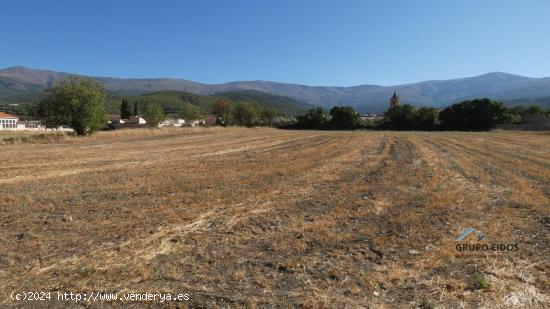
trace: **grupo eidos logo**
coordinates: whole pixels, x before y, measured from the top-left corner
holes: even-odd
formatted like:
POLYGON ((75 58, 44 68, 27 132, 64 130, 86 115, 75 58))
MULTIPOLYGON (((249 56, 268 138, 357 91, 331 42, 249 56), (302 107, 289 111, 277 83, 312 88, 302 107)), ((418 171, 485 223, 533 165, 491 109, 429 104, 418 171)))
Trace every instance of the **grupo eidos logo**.
POLYGON ((518 251, 519 247, 517 243, 505 242, 488 242, 486 235, 482 232, 470 226, 457 235, 456 239, 454 240, 458 242, 455 247, 457 251, 464 252, 509 252, 518 251))

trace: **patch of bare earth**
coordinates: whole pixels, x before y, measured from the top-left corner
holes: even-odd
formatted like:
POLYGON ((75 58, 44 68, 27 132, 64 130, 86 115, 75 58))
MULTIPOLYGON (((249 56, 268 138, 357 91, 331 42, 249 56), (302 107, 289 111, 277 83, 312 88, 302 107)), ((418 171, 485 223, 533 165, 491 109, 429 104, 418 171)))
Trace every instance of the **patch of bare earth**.
MULTIPOLYGON (((102 133, 92 137, 49 144, 2 146, 0 156, 0 285, 2 306, 35 307, 40 303, 14 303, 8 298, 11 291, 134 292, 191 293, 190 301, 175 303, 146 302, 149 307, 220 307, 391 308, 416 307, 461 308, 544 307, 549 305, 550 201, 550 135, 521 133, 428 133, 291 131, 229 128, 196 130, 188 129, 102 133), (485 233, 484 243, 516 243, 519 250, 512 252, 457 252, 455 237, 469 225, 485 233)), ((51 301, 47 305, 101 308, 114 306, 141 307, 143 302, 84 302, 79 304, 51 301)))

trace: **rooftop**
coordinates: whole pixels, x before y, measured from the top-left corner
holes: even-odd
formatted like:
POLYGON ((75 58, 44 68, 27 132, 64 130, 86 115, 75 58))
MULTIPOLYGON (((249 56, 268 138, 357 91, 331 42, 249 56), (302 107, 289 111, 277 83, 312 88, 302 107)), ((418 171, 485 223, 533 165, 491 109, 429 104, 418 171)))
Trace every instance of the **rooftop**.
POLYGON ((8 118, 6 119, 17 119, 18 117, 7 113, 1 112, 0 113, 0 118, 4 119, 8 118))

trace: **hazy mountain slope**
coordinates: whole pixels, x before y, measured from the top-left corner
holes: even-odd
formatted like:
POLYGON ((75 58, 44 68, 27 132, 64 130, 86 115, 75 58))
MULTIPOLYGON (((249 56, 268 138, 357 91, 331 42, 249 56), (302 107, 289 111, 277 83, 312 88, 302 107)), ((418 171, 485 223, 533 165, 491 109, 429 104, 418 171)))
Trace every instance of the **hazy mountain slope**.
MULTIPOLYGON (((295 115, 304 113, 313 106, 287 97, 251 90, 246 90, 233 92, 221 93, 214 95, 202 95, 185 92, 169 90, 170 91, 161 91, 144 94, 124 97, 132 104, 137 101, 142 109, 147 103, 156 102, 160 103, 167 112, 171 114, 178 114, 181 110, 182 104, 189 103, 198 106, 207 114, 212 111, 212 105, 218 100, 222 98, 233 104, 241 102, 254 102, 260 107, 266 107, 273 108, 283 115, 295 115)), ((120 104, 122 97, 117 96, 108 98, 107 103, 108 112, 114 114, 118 114, 120 110, 120 104)))
POLYGON ((161 79, 131 79, 109 78, 100 77, 96 79, 104 83, 105 87, 109 92, 120 95, 139 94, 161 91, 165 91, 172 90, 192 93, 201 94, 213 94, 215 91, 209 91, 208 85, 197 83, 191 81, 167 78, 161 79))
MULTIPOLYGON (((204 84, 186 80, 165 78, 153 79, 129 79, 97 77, 111 94, 120 95, 142 94, 156 91, 173 90, 199 94, 213 94, 223 92, 250 90, 265 92, 290 98, 294 100, 325 107, 337 105, 350 105, 361 111, 381 111, 387 108, 388 100, 394 90, 398 92, 403 103, 440 107, 448 105, 462 100, 481 97, 488 97, 506 102, 533 101, 550 96, 550 78, 531 78, 503 73, 495 72, 474 77, 445 80, 434 80, 402 85, 388 86, 364 85, 349 87, 331 87, 311 86, 262 81, 243 81, 220 84, 204 84)), ((69 74, 45 70, 36 70, 23 67, 15 67, 0 70, 0 102, 14 102, 27 101, 55 82, 63 78, 69 74)))
POLYGON ((241 91, 223 92, 217 93, 217 96, 225 97, 226 98, 233 102, 254 102, 264 107, 274 108, 275 109, 282 113, 289 114, 300 112, 304 112, 311 108, 315 107, 313 105, 301 102, 291 98, 283 96, 255 90, 239 90, 241 91))
POLYGON ((0 102, 22 102, 34 99, 44 88, 41 86, 33 84, 29 84, 8 78, 0 77, 0 102))
MULTIPOLYGON (((140 94, 158 91, 171 90, 175 90, 196 93, 208 93, 207 85, 179 79, 172 79, 168 78, 162 79, 128 79, 104 77, 94 77, 103 83, 108 91, 114 94, 123 95, 140 94)), ((3 94, 8 93, 13 96, 13 93, 24 94, 33 94, 38 89, 41 91, 49 87, 56 82, 72 74, 52 71, 48 70, 37 70, 19 66, 0 70, 0 86, 4 80, 8 85, 4 88, 0 88, 0 99, 7 97, 3 94)), ((210 93, 215 93, 211 90, 210 93)))
POLYGON ((482 97, 487 97, 503 101, 534 100, 550 96, 550 78, 530 78, 509 74, 496 72, 474 77, 449 80, 441 80, 427 81, 411 84, 387 86, 364 85, 352 87, 316 87, 268 82, 263 81, 253 82, 235 82, 222 85, 229 89, 233 88, 252 89, 282 95, 320 106, 351 105, 362 111, 372 110, 381 111, 387 108, 388 101, 394 91, 398 92, 403 103, 441 107, 463 100, 482 97))

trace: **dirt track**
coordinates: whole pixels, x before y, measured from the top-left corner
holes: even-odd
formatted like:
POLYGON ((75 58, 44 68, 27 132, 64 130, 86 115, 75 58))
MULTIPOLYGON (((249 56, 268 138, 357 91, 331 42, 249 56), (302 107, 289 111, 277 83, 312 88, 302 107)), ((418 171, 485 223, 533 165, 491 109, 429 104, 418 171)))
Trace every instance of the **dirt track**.
MULTIPOLYGON (((441 307, 544 306, 549 306, 550 196, 550 136, 546 133, 428 133, 287 131, 264 129, 216 129, 190 130, 179 129, 150 133, 106 133, 90 138, 58 144, 0 146, 0 289, 5 296, 15 290, 38 291, 178 292, 191 293, 191 300, 183 305, 254 307, 264 305, 319 307, 414 307, 431 304, 441 307), (483 231, 489 242, 518 243, 518 252, 466 253, 456 251, 454 237, 469 225, 483 231), (479 272, 490 285, 476 288, 474 277, 479 272)), ((99 308, 120 303, 94 302, 80 304, 99 308)), ((37 303, 17 303, 31 308, 37 303)), ((7 296, 0 301, 10 304, 7 296)))

